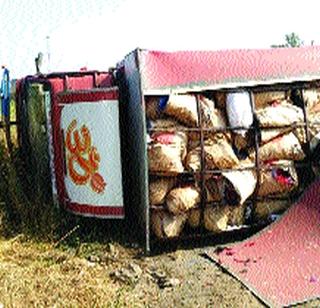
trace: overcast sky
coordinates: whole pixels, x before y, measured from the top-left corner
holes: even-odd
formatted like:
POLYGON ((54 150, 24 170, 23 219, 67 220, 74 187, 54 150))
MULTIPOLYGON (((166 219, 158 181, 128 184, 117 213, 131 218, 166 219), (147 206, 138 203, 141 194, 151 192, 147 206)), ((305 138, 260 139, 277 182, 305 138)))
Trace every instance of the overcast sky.
POLYGON ((168 51, 197 49, 213 50, 231 48, 269 48, 271 44, 283 43, 285 34, 295 32, 309 45, 313 39, 316 44, 320 44, 319 1, 313 0, 295 1, 213 0, 209 1, 203 0, 191 1, 183 0, 38 0, 0 0, 0 64, 5 64, 11 70, 11 76, 16 78, 35 73, 34 59, 39 51, 43 52, 47 61, 50 52, 50 63, 44 62, 43 72, 77 70, 84 66, 90 69, 105 70, 114 65, 136 47, 168 51))

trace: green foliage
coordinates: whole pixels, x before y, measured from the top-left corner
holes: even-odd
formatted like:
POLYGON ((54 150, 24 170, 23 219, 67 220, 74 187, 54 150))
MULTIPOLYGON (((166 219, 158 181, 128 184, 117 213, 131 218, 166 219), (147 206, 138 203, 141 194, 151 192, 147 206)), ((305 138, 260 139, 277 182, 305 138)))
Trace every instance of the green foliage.
MULTIPOLYGON (((0 194, 1 198, 0 203, 0 216, 2 212, 6 215, 0 221, 2 227, 1 234, 9 236, 20 233, 28 235, 34 238, 56 242, 61 240, 62 245, 66 244, 69 247, 77 248, 84 241, 93 243, 97 242, 101 243, 118 242, 126 243, 128 240, 126 237, 129 231, 125 229, 127 225, 125 221, 110 221, 76 216, 55 207, 46 193, 44 193, 41 177, 37 173, 33 174, 30 173, 30 167, 26 168, 26 161, 21 157, 21 153, 17 150, 10 156, 4 146, 0 144, 0 194), (70 232, 75 226, 79 226, 74 232, 70 232)), ((135 236, 131 231, 131 240, 136 240, 135 236)))
POLYGON ((28 137, 30 142, 31 152, 29 153, 28 166, 33 177, 33 182, 38 184, 35 185, 37 196, 43 195, 41 197, 43 201, 50 202, 51 192, 51 182, 50 165, 48 151, 48 139, 46 129, 46 122, 45 107, 43 87, 39 84, 33 84, 29 87, 28 96, 27 113, 28 111, 28 137))
POLYGON ((43 196, 41 196, 39 187, 32 187, 33 194, 27 194, 26 191, 30 189, 31 178, 29 174, 26 173, 23 162, 17 150, 9 156, 4 146, 1 144, 0 151, 1 162, 0 167, 0 194, 2 198, 2 208, 5 214, 3 226, 6 233, 9 234, 21 232, 38 236, 49 238, 53 236, 53 232, 56 228, 57 222, 57 212, 55 208, 48 203, 43 202, 43 196))
POLYGON ((28 97, 28 107, 27 111, 29 120, 27 133, 31 146, 27 149, 16 149, 10 156, 4 145, 0 145, 0 214, 5 213, 4 223, 0 223, 3 227, 0 233, 9 235, 20 233, 47 240, 71 247, 77 248, 82 241, 106 243, 111 241, 122 242, 127 241, 126 236, 130 231, 132 240, 134 236, 131 230, 125 232, 125 227, 130 225, 123 221, 109 221, 76 216, 56 207, 53 203, 51 192, 51 178, 48 153, 48 140, 45 128, 46 117, 44 111, 44 94, 41 86, 33 83, 29 88, 28 97), (80 226, 73 232, 76 226, 80 226))
POLYGON ((296 33, 292 32, 291 34, 286 34, 285 37, 287 47, 300 47, 304 44, 303 42, 296 33))
POLYGON ((275 45, 270 46, 273 48, 277 48, 300 47, 304 45, 304 43, 296 33, 292 32, 293 33, 287 34, 285 36, 285 44, 275 45))

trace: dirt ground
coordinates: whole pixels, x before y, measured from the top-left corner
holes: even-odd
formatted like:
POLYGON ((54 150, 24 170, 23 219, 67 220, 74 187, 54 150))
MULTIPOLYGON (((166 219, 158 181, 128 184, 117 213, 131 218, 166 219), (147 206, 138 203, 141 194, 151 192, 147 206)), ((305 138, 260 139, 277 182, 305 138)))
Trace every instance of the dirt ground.
MULTIPOLYGON (((143 256, 140 248, 136 244, 111 242, 107 243, 95 243, 82 241, 75 245, 61 245, 57 247, 49 243, 43 243, 27 238, 22 234, 9 239, 0 239, 0 307, 35 307, 64 307, 68 306, 87 307, 223 307, 266 307, 240 283, 222 270, 203 255, 206 250, 213 247, 204 247, 193 249, 186 247, 148 257, 143 256)), ((320 301, 312 301, 300 307, 320 307, 320 301)))

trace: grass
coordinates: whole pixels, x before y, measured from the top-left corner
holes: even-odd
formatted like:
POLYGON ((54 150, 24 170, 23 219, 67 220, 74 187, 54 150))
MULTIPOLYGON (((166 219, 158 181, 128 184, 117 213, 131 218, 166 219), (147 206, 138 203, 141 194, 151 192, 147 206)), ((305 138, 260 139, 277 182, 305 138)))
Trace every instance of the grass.
MULTIPOLYGON (((127 285, 111 279, 109 274, 118 268, 128 265, 142 250, 130 248, 134 233, 126 227, 127 223, 123 221, 110 221, 78 217, 56 208, 48 195, 44 190, 46 175, 38 160, 30 169, 30 162, 25 159, 17 147, 17 132, 16 127, 12 127, 11 136, 14 141, 15 149, 11 155, 7 152, 4 131, 0 129, 0 307, 45 307, 49 306, 56 307, 141 307, 132 294, 133 285, 127 285), (98 258, 99 262, 88 262, 92 256, 98 258), (131 239, 126 239, 130 233, 131 239)), ((44 143, 44 139, 38 138, 38 131, 32 131, 33 142, 44 143)), ((30 119, 40 117, 38 110, 31 110, 30 119)), ((15 109, 11 110, 11 120, 15 120, 15 109)), ((40 154, 36 152, 36 156, 42 162, 40 154)), ((42 144, 37 144, 39 150, 43 149, 42 144)), ((37 89, 33 89, 35 95, 39 95, 37 89)), ((15 108, 13 102, 10 108, 15 108)), ((38 126, 32 125, 35 130, 38 126)))
POLYGON ((63 307, 79 306, 84 307, 123 307, 126 302, 126 293, 130 291, 130 287, 121 288, 119 284, 110 279, 108 273, 113 269, 112 265, 92 263, 81 257, 77 256, 71 251, 62 251, 53 247, 48 243, 38 243, 25 239, 23 236, 9 240, 0 240, 0 302, 6 307, 18 307, 33 306, 42 307, 46 306, 63 307))
MULTIPOLYGON (((11 141, 16 148, 18 146, 17 133, 17 126, 15 125, 11 125, 10 129, 10 133, 11 141)), ((16 120, 16 105, 14 99, 12 98, 10 102, 10 121, 15 122, 16 120)), ((5 143, 6 145, 6 138, 4 129, 0 129, 0 143, 5 143)), ((0 114, 1 112, 1 103, 0 105, 0 114)))
POLYGON ((19 156, 19 152, 15 151, 10 157, 3 146, 1 146, 0 151, 1 160, 0 165, 1 176, 0 181, 0 186, 1 198, 3 202, 3 210, 6 222, 2 227, 9 233, 16 232, 23 232, 32 233, 41 235, 49 232, 48 228, 53 229, 56 218, 53 208, 43 203, 41 196, 36 193, 38 189, 31 185, 32 181, 31 176, 27 174, 22 161, 19 156), (29 190, 31 186, 33 191, 29 195, 25 192, 29 190))
POLYGON ((110 278, 110 272, 128 263, 137 254, 137 249, 126 248, 125 229, 123 221, 110 222, 106 221, 80 218, 57 209, 51 203, 43 201, 43 197, 38 187, 34 187, 31 194, 25 193, 30 187, 31 180, 24 172, 24 167, 17 151, 9 158, 4 146, 0 146, 0 191, 3 202, 0 203, 0 306, 9 307, 45 307, 49 306, 60 307, 136 307, 135 299, 129 299, 133 286, 120 284, 110 278), (88 262, 89 256, 95 256, 104 262, 88 262), (111 256, 113 249, 119 253, 115 261, 111 256))
MULTIPOLYGON (((0 128, 0 307, 22 307, 31 306, 44 307, 48 306, 61 307, 122 307, 126 306, 133 307, 138 306, 134 299, 129 298, 133 286, 120 284, 110 278, 110 272, 128 263, 137 253, 137 249, 128 248, 126 237, 127 232, 123 221, 111 222, 77 217, 60 210, 55 207, 47 196, 43 194, 39 174, 32 174, 28 173, 24 160, 17 147, 10 157, 5 147, 5 133, 0 128), (110 257, 111 251, 111 246, 119 252, 115 261, 110 257), (88 262, 89 256, 98 256, 103 262, 88 262)), ((13 141, 17 138, 16 127, 12 127, 13 141)))
MULTIPOLYGON (((57 229, 61 226, 63 222, 56 208, 52 205, 50 197, 47 190, 44 196, 44 185, 49 186, 44 176, 44 172, 38 166, 42 166, 42 162, 44 158, 37 154, 38 163, 32 164, 31 158, 22 157, 17 144, 17 127, 12 125, 10 131, 14 149, 13 153, 9 156, 6 149, 5 130, 0 128, 0 199, 3 203, 0 206, 0 212, 2 211, 3 220, 6 222, 1 225, 3 235, 4 234, 25 233, 34 237, 50 239, 54 238, 57 229)), ((10 103, 10 121, 16 121, 16 105, 13 98, 10 103)), ((31 99, 37 99, 41 101, 37 88, 30 87, 29 95, 31 99)))

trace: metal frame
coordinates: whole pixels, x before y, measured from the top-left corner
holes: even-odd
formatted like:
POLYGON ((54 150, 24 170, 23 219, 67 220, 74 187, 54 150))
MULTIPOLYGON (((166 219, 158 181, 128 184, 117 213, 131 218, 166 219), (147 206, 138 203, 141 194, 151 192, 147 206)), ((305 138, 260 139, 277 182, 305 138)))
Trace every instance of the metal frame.
MULTIPOLYGON (((188 93, 196 95, 198 118, 201 127, 186 129, 183 131, 196 131, 200 133, 201 155, 201 168, 200 172, 201 198, 200 208, 202 209, 201 219, 203 219, 203 210, 207 204, 206 197, 204 183, 204 175, 210 173, 215 173, 222 174, 220 172, 240 170, 255 170, 257 173, 257 184, 254 194, 245 202, 254 204, 258 201, 263 200, 277 200, 288 199, 288 197, 284 198, 280 196, 272 196, 258 197, 257 193, 260 183, 260 172, 262 168, 259 159, 259 148, 258 131, 279 128, 289 128, 293 129, 299 127, 303 127, 307 145, 306 158, 307 162, 298 162, 295 164, 297 168, 303 168, 308 167, 308 171, 312 172, 311 168, 312 164, 311 158, 310 139, 308 115, 305 104, 303 100, 303 90, 313 88, 320 87, 320 80, 292 82, 269 85, 259 85, 247 87, 217 89, 213 91, 225 92, 246 91, 250 93, 250 102, 252 109, 252 113, 255 114, 255 107, 253 94, 259 92, 296 90, 300 91, 303 109, 304 121, 305 122, 286 126, 252 127, 248 128, 255 131, 255 166, 246 168, 221 170, 206 170, 204 166, 204 132, 208 131, 215 132, 235 131, 244 127, 228 127, 225 129, 211 129, 203 128, 200 110, 198 95, 202 91, 196 92, 190 92, 188 93)), ((164 239, 158 239, 149 234, 148 238, 151 239, 151 244, 153 248, 164 242, 168 243, 190 239, 205 238, 209 237, 215 239, 218 237, 225 237, 226 234, 237 234, 241 230, 228 231, 218 234, 213 234, 201 227, 193 234, 184 234, 176 238, 164 239)), ((264 227, 267 224, 263 220, 260 224, 253 224, 248 228, 254 230, 264 227)), ((289 198, 293 201, 300 196, 301 192, 297 191, 296 193, 292 193, 289 198)), ((145 206, 153 210, 161 209, 162 207, 149 205, 146 201, 145 206)), ((146 242, 145 249, 146 253, 150 253, 150 243, 146 242)), ((184 174, 195 175, 195 172, 185 171, 184 174)), ((158 129, 151 129, 147 132, 157 131, 164 130, 160 128, 158 129)), ((314 123, 315 125, 320 127, 320 123, 314 123)), ((146 231, 150 233, 150 225, 146 231)), ((212 204, 219 202, 209 202, 212 204)), ((243 227, 248 230, 247 226, 243 227)), ((146 151, 143 155, 147 155, 146 151)))
POLYGON ((51 168, 53 187, 53 200, 56 205, 62 202, 59 198, 59 190, 61 179, 59 171, 56 168, 56 162, 59 157, 55 157, 59 154, 55 145, 59 136, 54 128, 59 117, 57 105, 57 95, 60 89, 63 93, 73 88, 72 86, 68 86, 68 78, 85 77, 92 77, 92 84, 85 89, 87 89, 112 87, 114 77, 110 72, 98 71, 81 71, 79 72, 62 72, 30 76, 26 76, 25 78, 18 80, 16 96, 18 139, 19 147, 22 149, 21 154, 25 157, 29 157, 30 147, 27 131, 29 124, 28 118, 26 113, 27 107, 27 88, 30 83, 42 83, 50 94, 50 114, 51 112, 50 122, 52 130, 51 138, 49 147, 51 163, 51 168), (58 90, 55 82, 59 82, 58 81, 62 83, 62 87, 58 90))
MULTIPOLYGON (((44 92, 48 92, 50 97, 50 106, 51 108, 52 96, 52 90, 50 82, 46 79, 41 76, 28 76, 18 81, 19 85, 16 94, 16 110, 17 124, 18 144, 20 152, 22 159, 31 157, 33 162, 35 163, 36 159, 32 154, 32 146, 30 143, 28 129, 29 131, 28 100, 28 92, 31 84, 39 84, 43 86, 44 92)), ((48 198, 51 198, 53 203, 57 206, 56 192, 55 169, 51 167, 53 163, 54 153, 52 146, 52 140, 48 138, 48 151, 50 168, 48 165, 51 178, 51 185, 50 190, 51 192, 48 198)), ((46 124, 45 124, 47 135, 49 137, 50 132, 52 129, 52 124, 47 115, 51 116, 51 111, 45 110, 46 124)), ((34 163, 29 163, 24 166, 32 172, 34 168, 34 163)), ((48 107, 45 105, 45 109, 48 107)))
POLYGON ((138 237, 143 242, 146 252, 150 252, 150 233, 149 210, 149 203, 148 186, 149 180, 148 167, 147 146, 146 136, 147 132, 146 127, 146 121, 144 111, 144 99, 141 81, 141 68, 139 64, 141 61, 141 50, 137 50, 130 53, 118 67, 119 77, 118 75, 120 92, 122 94, 123 104, 122 117, 123 115, 122 136, 125 140, 125 150, 123 158, 123 162, 125 166, 126 174, 124 174, 125 182, 125 198, 127 205, 128 218, 127 223, 138 232, 138 237))

